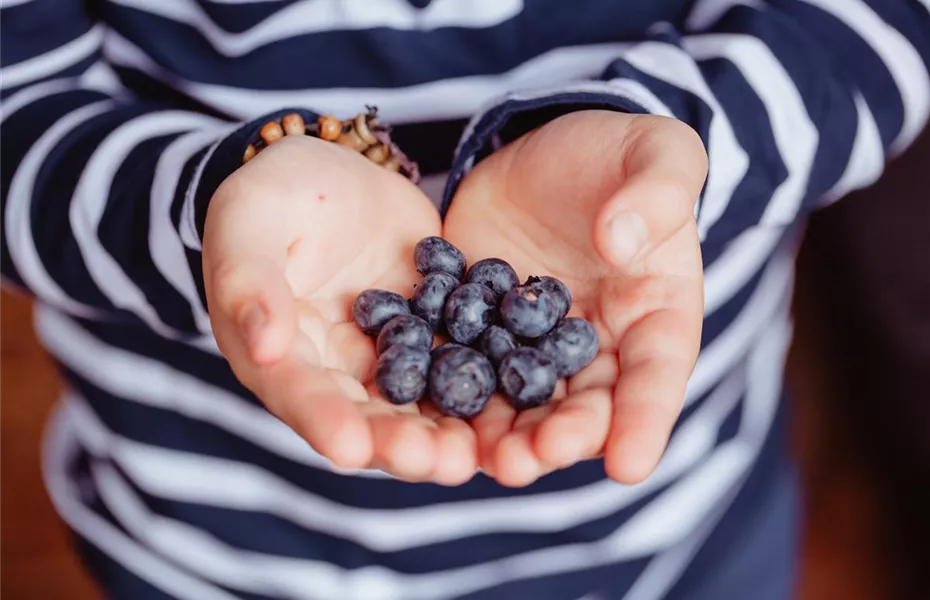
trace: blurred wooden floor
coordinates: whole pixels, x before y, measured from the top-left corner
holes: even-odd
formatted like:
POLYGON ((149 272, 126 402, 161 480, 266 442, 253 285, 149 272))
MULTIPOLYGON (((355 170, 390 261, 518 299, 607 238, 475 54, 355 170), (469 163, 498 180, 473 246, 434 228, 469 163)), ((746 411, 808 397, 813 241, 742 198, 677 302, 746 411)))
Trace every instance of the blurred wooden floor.
POLYGON ((3 292, 0 302, 0 472, 2 479, 0 490, 0 598, 12 600, 82 600, 96 598, 95 590, 70 551, 65 533, 44 490, 40 472, 40 437, 58 389, 56 376, 32 332, 31 304, 22 298, 3 292))
MULTIPOLYGON (((82 600, 95 598, 94 588, 79 567, 68 546, 66 537, 45 493, 39 471, 39 438, 58 388, 53 374, 32 333, 30 306, 26 300, 3 293, 0 313, 2 409, 0 441, 2 522, 0 597, 13 600, 82 600)), ((880 551, 874 541, 877 521, 869 485, 853 465, 843 464, 827 451, 831 437, 815 410, 817 397, 839 393, 832 381, 814 369, 819 351, 815 342, 802 335, 802 344, 796 344, 792 365, 799 376, 795 378, 800 395, 797 446, 806 467, 805 472, 812 493, 807 503, 810 519, 807 527, 801 600, 874 600, 885 597, 880 551)))

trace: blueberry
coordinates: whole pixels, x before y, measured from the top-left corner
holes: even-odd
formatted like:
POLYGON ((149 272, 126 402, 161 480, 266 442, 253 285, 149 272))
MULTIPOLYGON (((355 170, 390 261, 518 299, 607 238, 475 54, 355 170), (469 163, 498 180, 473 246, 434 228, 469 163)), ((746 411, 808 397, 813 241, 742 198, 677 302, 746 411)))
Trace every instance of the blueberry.
POLYGON ((599 342, 597 334, 592 324, 581 318, 571 317, 563 320, 550 332, 537 341, 537 348, 550 357, 555 364, 557 375, 561 378, 572 376, 590 364, 597 355, 599 348, 599 342))
POLYGON ((499 365, 506 355, 516 348, 517 344, 513 334, 503 327, 496 325, 491 325, 480 335, 475 344, 475 348, 487 356, 495 366, 499 365))
POLYGON ((460 286, 449 295, 444 311, 445 326, 452 339, 462 344, 469 344, 475 341, 482 332, 494 321, 496 311, 494 295, 490 289, 480 284, 474 283, 468 283, 460 286))
POLYGON ((396 316, 410 313, 410 309, 406 300, 398 294, 389 291, 369 289, 362 292, 356 299, 353 305, 353 312, 354 320, 365 333, 372 336, 376 336, 387 322, 396 316))
POLYGON ((378 335, 376 347, 379 355, 383 353, 389 348, 396 345, 411 347, 429 352, 432 347, 433 339, 433 332, 425 320, 413 315, 398 315, 385 324, 378 335))
POLYGON ((429 392, 431 400, 444 415, 457 417, 468 418, 478 414, 486 405, 496 386, 496 377, 493 365, 485 356, 468 347, 461 346, 444 350, 432 364, 429 373, 429 392))
POLYGON ((386 399, 395 404, 406 404, 414 402, 422 398, 427 388, 427 383, 430 364, 430 356, 428 351, 401 345, 389 347, 378 359, 375 370, 375 384, 379 391, 386 399))
POLYGON ((522 347, 514 350, 507 355, 501 363, 498 371, 500 388, 518 410, 528 409, 546 404, 551 398, 555 388, 557 376, 554 362, 545 354, 536 348, 528 347, 522 347))
POLYGON ((431 361, 434 362, 440 358, 443 354, 449 350, 456 348, 461 348, 466 347, 460 344, 452 342, 442 344, 433 349, 430 354, 431 361))
POLYGON ((559 319, 564 318, 571 307, 572 303, 572 297, 570 292, 566 285, 561 281, 553 277, 545 276, 540 277, 530 276, 524 285, 533 287, 533 289, 550 294, 556 300, 559 312, 559 319))
POLYGON ((489 258, 474 263, 469 269, 466 275, 466 283, 479 283, 493 290, 498 298, 502 297, 513 288, 519 284, 519 279, 514 269, 505 261, 495 258, 489 258))
POLYGON ((527 338, 536 338, 550 331, 558 320, 559 303, 552 294, 537 288, 534 283, 527 286, 517 286, 504 296, 500 308, 500 315, 505 327, 515 335, 527 338))
POLYGON ((421 275, 427 275, 436 272, 446 272, 460 281, 464 274, 466 265, 465 257, 460 250, 441 237, 432 236, 422 239, 414 248, 414 259, 417 270, 421 275))
POLYGON ((425 276, 417 286, 410 301, 410 307, 413 313, 426 321, 435 332, 441 331, 444 323, 443 312, 448 296, 460 285, 460 281, 447 273, 437 272, 425 276))

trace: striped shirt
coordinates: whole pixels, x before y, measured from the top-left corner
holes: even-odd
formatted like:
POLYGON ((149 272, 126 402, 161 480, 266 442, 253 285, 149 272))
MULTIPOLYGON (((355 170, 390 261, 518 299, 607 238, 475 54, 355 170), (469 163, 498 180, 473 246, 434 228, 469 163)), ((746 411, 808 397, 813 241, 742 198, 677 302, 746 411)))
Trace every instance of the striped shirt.
POLYGON ((679 588, 708 544, 733 545, 754 514, 785 457, 781 438, 782 366, 790 335, 789 304, 797 227, 807 212, 877 180, 887 159, 905 149, 925 125, 930 107, 930 2, 926 0, 572 0, 3 0, 1 18, 3 282, 37 297, 36 330, 69 385, 47 434, 44 470, 52 502, 87 552, 88 561, 117 598, 400 600, 451 598, 665 598, 679 588), (203 215, 214 189, 238 165, 245 142, 268 117, 289 109, 351 116, 376 104, 401 148, 417 161, 443 214, 461 178, 501 143, 527 132, 527 115, 595 107, 675 116, 695 128, 709 152, 709 175, 696 209, 704 263, 706 307, 702 348, 681 415, 658 471, 642 484, 627 487, 606 479, 601 461, 587 461, 518 490, 503 488, 481 474, 457 488, 399 482, 378 471, 339 472, 266 410, 236 380, 216 347, 205 307, 201 262, 203 215))

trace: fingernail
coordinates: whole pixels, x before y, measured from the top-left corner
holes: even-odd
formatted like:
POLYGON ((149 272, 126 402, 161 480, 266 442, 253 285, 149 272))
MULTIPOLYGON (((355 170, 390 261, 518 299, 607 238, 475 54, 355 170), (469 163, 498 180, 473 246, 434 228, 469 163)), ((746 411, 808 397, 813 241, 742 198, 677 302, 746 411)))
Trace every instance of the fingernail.
POLYGON ((248 345, 252 347, 260 338, 262 332, 267 322, 266 314, 262 307, 257 303, 252 305, 243 312, 240 322, 244 336, 248 345))
POLYGON ((642 251, 646 241, 646 223, 638 213, 624 210, 615 214, 610 220, 608 225, 609 243, 610 249, 615 259, 622 264, 630 262, 642 251))

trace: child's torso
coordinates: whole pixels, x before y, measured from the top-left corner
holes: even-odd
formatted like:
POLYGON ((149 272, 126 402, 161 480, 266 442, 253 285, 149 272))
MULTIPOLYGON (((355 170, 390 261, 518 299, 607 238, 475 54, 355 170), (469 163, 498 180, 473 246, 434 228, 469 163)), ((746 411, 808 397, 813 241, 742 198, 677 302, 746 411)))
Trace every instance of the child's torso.
MULTIPOLYGON (((255 597, 431 599, 437 597, 570 598, 596 588, 618 598, 638 579, 652 577, 650 563, 674 559, 681 548, 702 537, 761 456, 779 455, 775 414, 781 395, 779 361, 784 357, 791 261, 788 244, 767 260, 779 232, 751 231, 761 249, 758 273, 738 287, 727 285, 722 248, 705 248, 707 286, 732 289, 705 322, 703 351, 684 412, 659 472, 643 486, 627 487, 605 480, 601 463, 593 461, 556 473, 523 490, 505 490, 481 474, 460 489, 399 483, 372 471, 350 477, 338 474, 240 387, 221 357, 140 330, 78 322, 46 309, 38 321, 43 340, 65 369, 74 392, 53 432, 62 450, 47 460, 51 494, 68 523, 98 546, 123 535, 136 552, 165 559, 199 582, 255 597)), ((515 89, 549 87, 598 76, 623 47, 663 20, 680 25, 689 1, 434 0, 422 11, 409 0, 170 0, 110 0, 103 5, 104 61, 94 75, 104 82, 110 69, 136 95, 243 120, 288 106, 349 115, 372 103, 397 127, 395 138, 431 174, 447 169, 466 118, 496 96, 515 89)), ((753 516, 752 499, 742 511, 753 516)))
POLYGON ((367 104, 378 104, 385 118, 394 123, 466 118, 495 95, 516 89, 554 86, 569 81, 597 77, 616 55, 618 45, 641 39, 649 28, 666 21, 680 26, 690 0, 645 0, 625 1, 579 0, 433 0, 427 3, 408 0, 278 0, 250 3, 209 0, 107 0, 102 14, 106 28, 105 59, 138 94, 176 99, 178 93, 234 118, 250 118, 291 104, 324 112, 349 113, 367 104))

